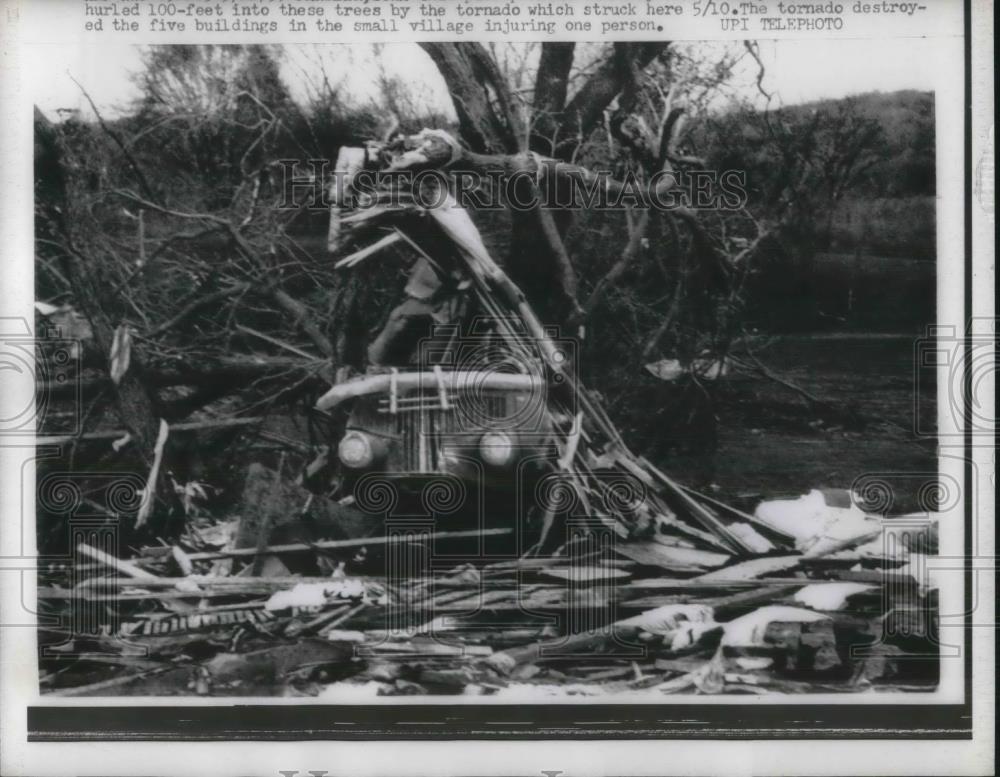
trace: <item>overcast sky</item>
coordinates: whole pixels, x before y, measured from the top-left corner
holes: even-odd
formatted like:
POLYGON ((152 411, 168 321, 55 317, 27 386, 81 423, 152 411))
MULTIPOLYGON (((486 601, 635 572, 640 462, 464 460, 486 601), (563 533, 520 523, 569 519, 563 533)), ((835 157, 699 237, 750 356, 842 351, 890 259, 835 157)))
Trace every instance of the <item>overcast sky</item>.
MULTIPOLYGON (((792 104, 877 90, 931 89, 937 64, 932 40, 912 39, 864 39, 793 41, 761 41, 760 50, 767 69, 764 87, 777 96, 780 104, 792 104)), ((99 46, 33 45, 24 47, 27 81, 24 85, 31 99, 53 119, 58 108, 87 110, 87 104, 71 76, 86 88, 102 112, 114 115, 138 95, 129 75, 140 69, 139 47, 103 43, 99 46)), ((361 98, 371 94, 378 67, 413 84, 425 99, 446 113, 451 111, 449 95, 428 56, 415 43, 383 46, 381 56, 376 56, 369 45, 321 47, 333 52, 327 57, 350 91, 361 98)), ((282 72, 294 95, 304 90, 303 68, 309 70, 316 46, 287 46, 282 72)), ((752 99, 756 94, 756 65, 746 57, 735 79, 735 88, 752 99)), ((707 42, 706 48, 721 45, 707 42)))

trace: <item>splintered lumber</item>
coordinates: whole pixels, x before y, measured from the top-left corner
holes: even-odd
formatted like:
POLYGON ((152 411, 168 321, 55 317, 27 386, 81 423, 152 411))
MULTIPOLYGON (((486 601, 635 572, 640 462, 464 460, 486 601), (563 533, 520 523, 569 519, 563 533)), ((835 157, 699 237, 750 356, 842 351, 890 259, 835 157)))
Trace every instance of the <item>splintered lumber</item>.
POLYGON ((719 567, 731 559, 729 555, 700 549, 666 545, 655 541, 616 543, 614 551, 643 566, 654 566, 674 572, 702 572, 709 568, 719 567))
POLYGON ((804 586, 800 583, 788 585, 776 585, 754 589, 715 599, 708 599, 705 603, 712 607, 717 618, 722 619, 732 616, 748 608, 777 600, 801 589, 804 586))
POLYGON ((748 544, 723 523, 712 510, 701 504, 691 496, 687 492, 683 487, 644 458, 640 458, 639 463, 656 477, 663 488, 677 497, 690 511, 693 517, 736 552, 749 555, 754 553, 755 549, 748 544))
MULTIPOLYGON (((580 563, 585 560, 592 560, 600 554, 597 552, 575 556, 557 556, 534 558, 521 558, 517 560, 490 563, 481 568, 484 574, 496 572, 513 572, 549 568, 560 565, 571 565, 580 563)), ((600 563, 606 566, 621 567, 631 566, 632 562, 627 560, 600 558, 600 563)))
MULTIPOLYGON (((186 586, 210 587, 231 590, 238 593, 243 589, 255 589, 263 587, 271 587, 276 589, 303 584, 323 583, 332 585, 338 582, 338 578, 294 576, 274 577, 208 576, 193 575, 185 577, 153 577, 148 579, 98 578, 87 579, 78 584, 78 588, 97 586, 159 588, 168 588, 180 584, 186 586)), ((352 577, 351 580, 379 582, 385 578, 352 577)), ((183 591, 188 596, 200 596, 200 593, 192 589, 183 591)))
POLYGON ((713 582, 719 580, 753 580, 766 574, 785 571, 799 566, 802 557, 798 555, 787 555, 785 556, 755 558, 704 574, 694 579, 703 582, 713 582))
POLYGON ((793 577, 772 577, 751 579, 734 577, 730 578, 719 578, 707 579, 707 575, 688 579, 651 579, 635 581, 626 585, 629 590, 653 591, 690 590, 708 591, 731 588, 756 588, 764 586, 792 585, 805 586, 818 581, 813 579, 793 577))
POLYGON ((335 269, 343 267, 352 267, 371 255, 383 249, 391 246, 403 240, 398 231, 389 234, 383 237, 374 243, 347 256, 336 262, 335 269))
POLYGON ((193 573, 193 566, 187 554, 180 548, 176 544, 171 547, 171 555, 183 575, 187 576, 193 573))
MULTIPOLYGON (((692 499, 681 492, 680 497, 689 502, 689 509, 699 515, 699 521, 705 529, 698 528, 672 514, 661 512, 659 519, 669 524, 671 528, 691 538, 695 538, 706 544, 723 552, 730 553, 734 551, 733 543, 726 540, 721 529, 717 531, 705 523, 713 521, 721 527, 721 523, 711 515, 708 509, 700 505, 692 499)), ((670 487, 656 481, 649 470, 638 461, 634 459, 628 451, 623 448, 614 455, 614 461, 619 467, 635 477, 651 491, 660 491, 659 499, 663 499, 662 492, 669 491, 670 487)), ((738 548, 738 552, 744 552, 738 548)))
POLYGON ((745 512, 703 493, 682 485, 681 489, 695 499, 704 502, 720 512, 729 516, 736 520, 743 521, 753 526, 771 540, 785 546, 790 549, 795 547, 795 537, 770 525, 753 515, 745 512))
POLYGON ((638 597, 625 599, 618 604, 619 608, 627 610, 645 609, 672 603, 702 603, 715 607, 718 614, 722 615, 731 610, 740 610, 758 601, 767 602, 783 599, 805 587, 810 581, 803 580, 797 582, 793 579, 784 581, 778 580, 758 581, 751 587, 742 584, 745 589, 723 596, 717 594, 739 587, 740 583, 725 586, 721 585, 707 596, 705 590, 698 591, 679 589, 675 594, 653 593, 638 597))
POLYGON ((674 603, 663 604, 603 627, 507 649, 492 656, 489 660, 491 667, 507 675, 519 665, 536 662, 543 658, 598 653, 610 646, 620 648, 622 658, 643 656, 645 649, 641 643, 633 642, 642 631, 651 631, 662 634, 665 623, 668 630, 690 624, 699 625, 701 635, 723 628, 724 624, 715 620, 734 616, 748 608, 775 601, 801 588, 803 582, 788 585, 759 585, 755 589, 692 604, 674 603), (676 619, 674 626, 668 625, 676 619))
MULTIPOLYGON (((340 540, 325 540, 312 543, 293 543, 268 546, 261 549, 250 547, 192 553, 188 554, 189 560, 196 561, 262 555, 273 555, 320 550, 330 550, 422 541, 431 542, 441 539, 450 539, 470 537, 480 537, 510 534, 514 530, 509 528, 494 528, 496 529, 431 532, 418 535, 400 536, 390 535, 340 540)), ((164 552, 155 548, 154 552, 164 552)))
MULTIPOLYGON (((79 598, 97 601, 119 601, 148 599, 207 598, 233 596, 263 596, 305 585, 334 585, 339 579, 324 577, 210 577, 193 575, 188 577, 157 578, 150 580, 140 580, 116 578, 93 578, 83 581, 74 590, 46 589, 44 599, 70 599, 79 598)), ((517 610, 522 604, 518 597, 518 589, 513 586, 496 587, 484 582, 483 587, 439 579, 435 584, 448 589, 458 588, 462 598, 472 600, 467 606, 442 605, 434 608, 441 611, 447 610, 464 611, 480 608, 517 610)), ((354 576, 348 580, 385 588, 387 583, 386 578, 354 576)), ((554 594, 566 593, 565 585, 553 585, 547 586, 534 586, 531 590, 550 590, 554 594)), ((401 602, 394 607, 414 606, 431 600, 422 596, 408 605, 401 602)), ((342 597, 342 601, 349 601, 352 597, 342 597)), ((405 590, 397 596, 406 597, 405 590)))
POLYGON ((285 635, 289 637, 297 637, 312 634, 323 628, 332 629, 357 614, 367 606, 364 602, 352 608, 345 604, 328 613, 324 613, 311 620, 304 623, 294 623, 285 628, 285 635))
POLYGON ((362 656, 376 656, 382 660, 403 659, 410 659, 418 657, 485 657, 494 654, 490 646, 460 643, 446 643, 437 638, 411 639, 402 642, 388 641, 383 638, 396 636, 391 632, 381 631, 372 631, 365 634, 378 640, 377 644, 368 646, 362 643, 356 646, 356 654, 362 656))
MULTIPOLYGON (((237 588, 212 586, 201 587, 196 591, 173 590, 153 585, 145 590, 132 591, 128 590, 104 594, 93 594, 89 587, 83 586, 72 591, 47 591, 44 598, 51 599, 82 599, 88 601, 120 602, 150 600, 160 601, 225 598, 237 596, 268 596, 278 591, 292 587, 286 584, 273 584, 252 581, 237 588)), ((131 585, 142 586, 137 580, 131 585)))
POLYGON ((560 566, 544 567, 538 570, 539 574, 579 583, 588 583, 608 582, 630 578, 632 574, 626 570, 613 567, 598 566, 564 565, 560 566))
POLYGON ((130 583, 138 581, 156 583, 161 579, 148 571, 142 569, 136 565, 119 559, 84 543, 80 543, 77 547, 78 552, 110 567, 132 579, 130 583))
MULTIPOLYGON (((574 656, 599 653, 610 645, 621 649, 621 658, 645 658, 645 647, 640 643, 632 641, 649 625, 651 620, 657 620, 664 608, 653 608, 637 615, 616 621, 603 627, 510 648, 492 655, 487 662, 496 670, 506 675, 510 673, 519 665, 537 662, 541 659, 574 656)), ((667 605, 667 607, 696 608, 699 605, 680 605, 667 605)))
POLYGON ((866 544, 885 535, 885 528, 880 525, 875 528, 860 532, 851 536, 842 538, 826 543, 818 542, 805 551, 804 556, 811 559, 822 558, 844 550, 866 544))

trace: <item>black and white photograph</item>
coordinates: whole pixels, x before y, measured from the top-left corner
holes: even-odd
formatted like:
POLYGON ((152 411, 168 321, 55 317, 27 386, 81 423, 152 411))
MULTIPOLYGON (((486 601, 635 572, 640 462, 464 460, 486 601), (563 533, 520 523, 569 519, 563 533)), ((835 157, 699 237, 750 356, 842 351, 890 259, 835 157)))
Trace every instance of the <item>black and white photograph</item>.
POLYGON ((131 104, 106 117, 97 105, 36 115, 37 313, 74 341, 72 371, 40 384, 48 404, 38 445, 62 445, 65 454, 39 463, 37 530, 42 555, 73 555, 72 562, 40 570, 41 605, 62 627, 40 625, 41 689, 59 695, 305 695, 334 701, 364 695, 479 695, 528 700, 569 696, 930 691, 939 682, 935 590, 919 591, 921 558, 935 552, 939 502, 958 496, 936 475, 935 385, 928 379, 912 402, 913 341, 935 322, 935 95, 919 88, 863 91, 791 104, 770 91, 759 44, 462 45, 335 47, 293 52, 261 46, 172 46, 139 50, 131 104), (343 77, 360 66, 373 75, 360 96, 343 77), (410 75, 388 66, 395 57, 427 60, 410 75))
MULTIPOLYGON (((549 40, 561 3, 508 11, 463 2, 450 38, 413 41, 142 43, 23 46, 30 77, 19 96, 30 105, 33 194, 32 321, 4 318, 3 370, 31 389, 31 405, 2 414, 6 440, 31 427, 20 472, 20 541, 35 557, 18 572, 34 647, 28 739, 246 738, 419 739, 634 737, 970 737, 970 626, 993 623, 971 594, 964 563, 976 520, 969 493, 984 476, 965 453, 996 426, 978 392, 992 376, 996 328, 966 330, 963 290, 962 84, 942 89, 945 57, 961 79, 962 42, 933 37, 741 37, 671 40, 662 25, 644 40, 596 3, 564 12, 613 33, 549 40), (484 13, 510 40, 461 34, 484 13)), ((129 3, 85 3, 86 29, 132 30, 129 3)), ((266 33, 279 5, 265 2, 213 30, 266 33)), ((992 212, 992 161, 969 172, 992 212)), ((142 2, 135 15, 194 20, 203 10, 167 11, 142 2)), ((335 19, 298 0, 308 29, 335 19)))

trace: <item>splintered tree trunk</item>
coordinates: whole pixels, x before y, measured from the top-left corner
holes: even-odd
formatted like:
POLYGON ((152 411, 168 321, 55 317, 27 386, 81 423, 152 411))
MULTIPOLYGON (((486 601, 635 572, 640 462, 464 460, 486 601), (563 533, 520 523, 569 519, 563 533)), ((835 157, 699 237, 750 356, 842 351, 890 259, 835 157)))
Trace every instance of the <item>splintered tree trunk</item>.
MULTIPOLYGON (((505 78, 491 53, 480 43, 422 43, 448 87, 459 120, 462 140, 473 152, 504 153, 520 159, 527 159, 526 150, 568 161, 599 123, 610 103, 633 83, 636 74, 667 47, 667 42, 615 43, 611 56, 594 70, 571 98, 567 99, 575 44, 550 42, 542 45, 530 117, 521 115, 505 78)), ((583 319, 575 271, 562 240, 572 220, 571 209, 535 207, 524 210, 512 209, 511 245, 506 264, 512 277, 547 321, 565 323, 583 319)), ((529 193, 521 191, 517 197, 520 202, 530 201, 529 193)))
POLYGON ((448 86, 460 123, 462 137, 473 151, 514 153, 522 148, 523 129, 514 109, 509 87, 491 54, 480 42, 463 43, 420 43, 421 47, 429 54, 448 86))

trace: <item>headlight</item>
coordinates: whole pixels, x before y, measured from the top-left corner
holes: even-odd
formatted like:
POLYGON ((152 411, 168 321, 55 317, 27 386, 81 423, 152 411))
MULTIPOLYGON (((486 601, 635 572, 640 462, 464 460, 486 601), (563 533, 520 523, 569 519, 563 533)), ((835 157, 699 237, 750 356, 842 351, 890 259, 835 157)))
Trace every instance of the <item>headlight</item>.
POLYGON ((367 434, 355 431, 349 431, 341 440, 338 446, 338 455, 342 463, 346 466, 353 469, 360 469, 371 465, 375 457, 373 446, 367 434))
POLYGON ((515 447, 512 439, 508 434, 501 432, 488 432, 482 436, 480 443, 480 453, 484 462, 492 466, 504 466, 509 464, 514 457, 515 447))

